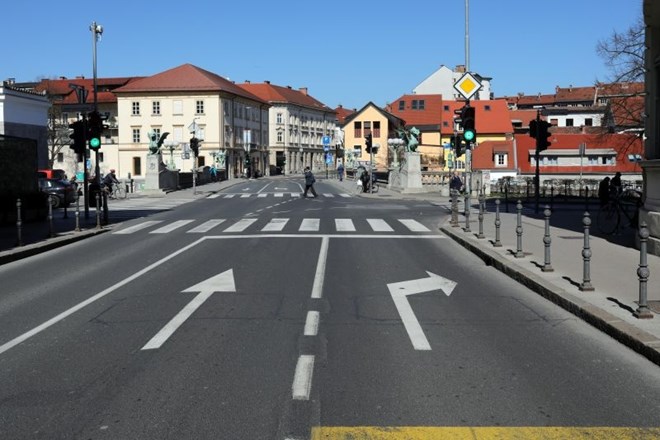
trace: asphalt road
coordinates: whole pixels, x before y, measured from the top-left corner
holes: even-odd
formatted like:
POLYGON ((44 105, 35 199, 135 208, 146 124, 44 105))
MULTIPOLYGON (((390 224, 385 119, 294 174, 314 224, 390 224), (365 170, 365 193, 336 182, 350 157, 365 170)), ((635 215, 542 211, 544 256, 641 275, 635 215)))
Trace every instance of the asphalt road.
MULTIPOLYGON (((415 437, 410 427, 610 427, 660 427, 660 370, 650 362, 491 268, 440 234, 437 227, 446 215, 427 202, 348 197, 332 186, 319 181, 316 200, 292 196, 301 191, 300 180, 256 180, 243 183, 218 194, 123 223, 109 233, 0 267, 0 431, 5 439, 267 439, 350 438, 359 431, 373 434, 382 427, 410 429, 408 438, 440 438, 438 433, 415 437)), ((117 204, 111 215, 132 217, 117 204)))

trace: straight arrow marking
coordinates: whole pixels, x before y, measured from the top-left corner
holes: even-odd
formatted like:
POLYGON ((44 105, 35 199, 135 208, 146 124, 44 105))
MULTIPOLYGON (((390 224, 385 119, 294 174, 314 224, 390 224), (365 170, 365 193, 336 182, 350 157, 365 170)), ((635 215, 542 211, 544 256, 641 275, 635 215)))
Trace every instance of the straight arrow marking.
POLYGON ((417 319, 407 298, 408 295, 430 291, 441 290, 448 296, 451 294, 457 283, 435 274, 427 271, 429 277, 418 279, 388 284, 388 288, 398 312, 415 350, 431 350, 430 345, 417 319))
POLYGON ((159 349, 179 327, 215 292, 236 292, 233 274, 233 270, 230 269, 224 272, 186 289, 182 291, 183 293, 194 292, 199 292, 197 296, 190 302, 161 329, 141 350, 159 349))

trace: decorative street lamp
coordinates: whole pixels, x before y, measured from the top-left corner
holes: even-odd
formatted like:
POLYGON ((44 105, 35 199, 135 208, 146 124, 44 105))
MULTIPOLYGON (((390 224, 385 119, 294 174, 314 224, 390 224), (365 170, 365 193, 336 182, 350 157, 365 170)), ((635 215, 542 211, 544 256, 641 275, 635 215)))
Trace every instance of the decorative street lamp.
POLYGON ((392 154, 393 159, 392 160, 391 166, 395 168, 399 166, 399 153, 401 149, 404 145, 404 141, 399 138, 392 138, 387 140, 388 147, 392 154))
POLYGON ((170 160, 168 166, 169 170, 176 170, 176 166, 174 160, 173 154, 174 150, 178 149, 180 143, 175 141, 166 141, 164 144, 165 148, 169 150, 170 154, 170 160))

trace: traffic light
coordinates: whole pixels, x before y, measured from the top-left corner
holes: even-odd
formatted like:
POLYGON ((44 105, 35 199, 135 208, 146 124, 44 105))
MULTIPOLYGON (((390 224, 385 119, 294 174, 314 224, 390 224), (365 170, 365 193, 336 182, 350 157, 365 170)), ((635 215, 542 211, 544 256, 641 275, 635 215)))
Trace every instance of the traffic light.
MULTIPOLYGON (((548 139, 551 135, 549 132, 549 128, 551 124, 543 120, 539 120, 536 126, 536 147, 539 152, 547 149, 551 144, 548 139)), ((531 132, 531 126, 530 128, 530 134, 531 132)))
POLYGON ((456 135, 452 135, 450 138, 450 143, 451 147, 455 152, 456 159, 457 158, 461 156, 465 153, 465 144, 463 144, 463 139, 462 135, 458 134, 456 135))
POLYGON ((365 140, 366 152, 368 153, 372 153, 372 135, 373 134, 369 133, 365 135, 365 140))
POLYGON ((85 142, 85 120, 79 120, 69 125, 69 128, 73 129, 73 133, 69 135, 72 140, 70 147, 77 155, 77 161, 80 162, 84 156, 86 147, 85 142))
POLYGON ((98 111, 94 111, 89 113, 88 122, 88 135, 89 145, 90 149, 97 150, 101 148, 101 136, 103 129, 103 122, 100 114, 98 111))
POLYGON ((466 142, 468 148, 476 142, 475 115, 475 107, 464 106, 462 110, 461 115, 461 122, 463 129, 463 138, 466 142))
POLYGON ((198 157, 199 153, 199 141, 196 137, 192 137, 190 140, 190 147, 192 151, 193 151, 194 157, 198 157))

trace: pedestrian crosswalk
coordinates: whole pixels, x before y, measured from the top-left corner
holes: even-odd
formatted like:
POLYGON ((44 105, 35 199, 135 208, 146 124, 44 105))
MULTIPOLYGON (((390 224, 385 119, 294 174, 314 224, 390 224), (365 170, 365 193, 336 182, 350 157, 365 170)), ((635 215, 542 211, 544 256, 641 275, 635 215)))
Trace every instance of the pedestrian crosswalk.
POLYGON ((430 228, 416 220, 407 218, 395 219, 370 218, 364 219, 339 218, 329 219, 312 218, 294 219, 278 217, 265 220, 257 218, 244 218, 236 220, 222 219, 211 219, 203 221, 192 219, 182 219, 166 223, 160 220, 147 220, 125 227, 121 227, 112 233, 127 235, 144 231, 150 234, 166 234, 178 231, 183 231, 190 234, 218 234, 232 234, 249 232, 254 233, 274 233, 281 232, 286 233, 299 232, 303 233, 326 232, 350 233, 354 232, 371 233, 427 233, 432 232, 430 228))
MULTIPOLYGON (((229 199, 238 198, 236 199, 251 198, 264 198, 268 197, 281 198, 298 198, 302 197, 302 194, 298 192, 276 192, 272 193, 220 193, 212 194, 207 197, 209 199, 215 199, 220 198, 229 199)), ((355 195, 348 193, 319 193, 319 198, 349 198, 355 195)))

